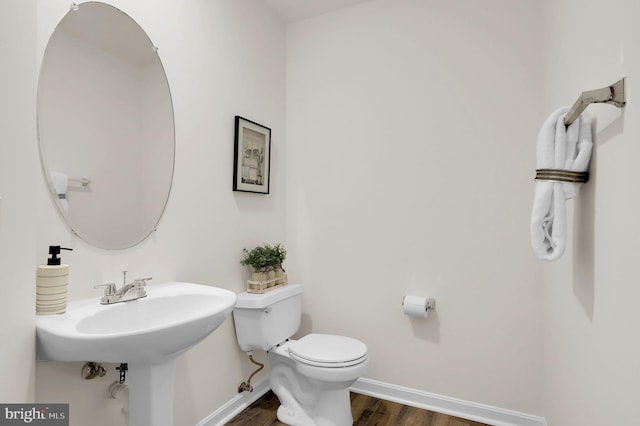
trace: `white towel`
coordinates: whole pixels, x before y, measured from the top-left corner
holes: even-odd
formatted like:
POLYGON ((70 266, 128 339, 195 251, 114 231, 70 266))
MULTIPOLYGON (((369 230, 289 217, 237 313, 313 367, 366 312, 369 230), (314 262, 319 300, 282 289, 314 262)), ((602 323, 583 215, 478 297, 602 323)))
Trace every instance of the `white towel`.
POLYGON ((66 198, 68 185, 68 177, 63 173, 55 171, 51 171, 50 174, 51 183, 57 195, 59 201, 65 211, 68 211, 68 202, 66 198))
MULTIPOLYGON (((564 123, 564 117, 570 108, 564 107, 552 113, 544 123, 538 135, 537 156, 537 169, 560 169, 583 172, 588 168, 592 150, 592 142, 591 119, 584 113, 566 129, 564 123)), ((531 220, 531 240, 534 253, 538 258, 549 261, 558 259, 564 252, 566 245, 567 223, 565 201, 576 196, 581 184, 536 180, 533 206, 531 220)))

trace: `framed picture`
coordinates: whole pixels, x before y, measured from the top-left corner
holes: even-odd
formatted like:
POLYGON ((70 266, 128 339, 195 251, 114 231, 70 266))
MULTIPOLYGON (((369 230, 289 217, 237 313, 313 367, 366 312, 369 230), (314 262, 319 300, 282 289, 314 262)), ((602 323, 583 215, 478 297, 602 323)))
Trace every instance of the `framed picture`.
POLYGON ((233 191, 239 191, 269 194, 270 170, 271 129, 239 116, 235 116, 235 135, 233 191))

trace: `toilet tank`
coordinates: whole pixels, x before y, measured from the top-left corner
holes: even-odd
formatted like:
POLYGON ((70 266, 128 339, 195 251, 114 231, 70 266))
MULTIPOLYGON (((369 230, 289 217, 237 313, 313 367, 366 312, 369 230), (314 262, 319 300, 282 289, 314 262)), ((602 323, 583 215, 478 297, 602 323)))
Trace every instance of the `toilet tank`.
POLYGON ((237 340, 240 347, 243 351, 258 350, 267 350, 293 336, 300 326, 301 316, 302 286, 298 284, 290 284, 263 294, 256 294, 244 292, 237 295, 237 300, 233 312, 237 340))

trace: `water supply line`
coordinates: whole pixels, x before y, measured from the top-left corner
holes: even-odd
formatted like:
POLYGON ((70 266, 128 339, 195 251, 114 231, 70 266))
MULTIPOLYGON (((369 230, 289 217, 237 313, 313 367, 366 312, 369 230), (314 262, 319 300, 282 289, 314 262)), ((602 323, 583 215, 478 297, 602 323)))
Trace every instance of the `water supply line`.
POLYGON ((247 354, 250 361, 254 364, 259 366, 258 369, 253 372, 249 377, 246 382, 242 382, 238 387, 238 393, 241 393, 245 391, 252 392, 253 388, 251 385, 251 379, 260 371, 264 368, 264 364, 261 363, 253 359, 253 355, 250 350, 247 354))
POLYGON ((107 390, 107 395, 109 398, 117 400, 122 406, 121 411, 122 414, 127 415, 129 414, 129 386, 118 381, 114 381, 107 390))

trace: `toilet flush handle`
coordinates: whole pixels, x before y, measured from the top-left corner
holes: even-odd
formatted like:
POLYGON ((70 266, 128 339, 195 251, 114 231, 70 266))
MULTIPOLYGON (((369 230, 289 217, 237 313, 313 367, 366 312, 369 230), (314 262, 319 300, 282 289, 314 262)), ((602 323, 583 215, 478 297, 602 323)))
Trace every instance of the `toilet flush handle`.
POLYGON ((270 314, 272 309, 271 307, 268 307, 266 308, 262 311, 266 314, 270 314))

